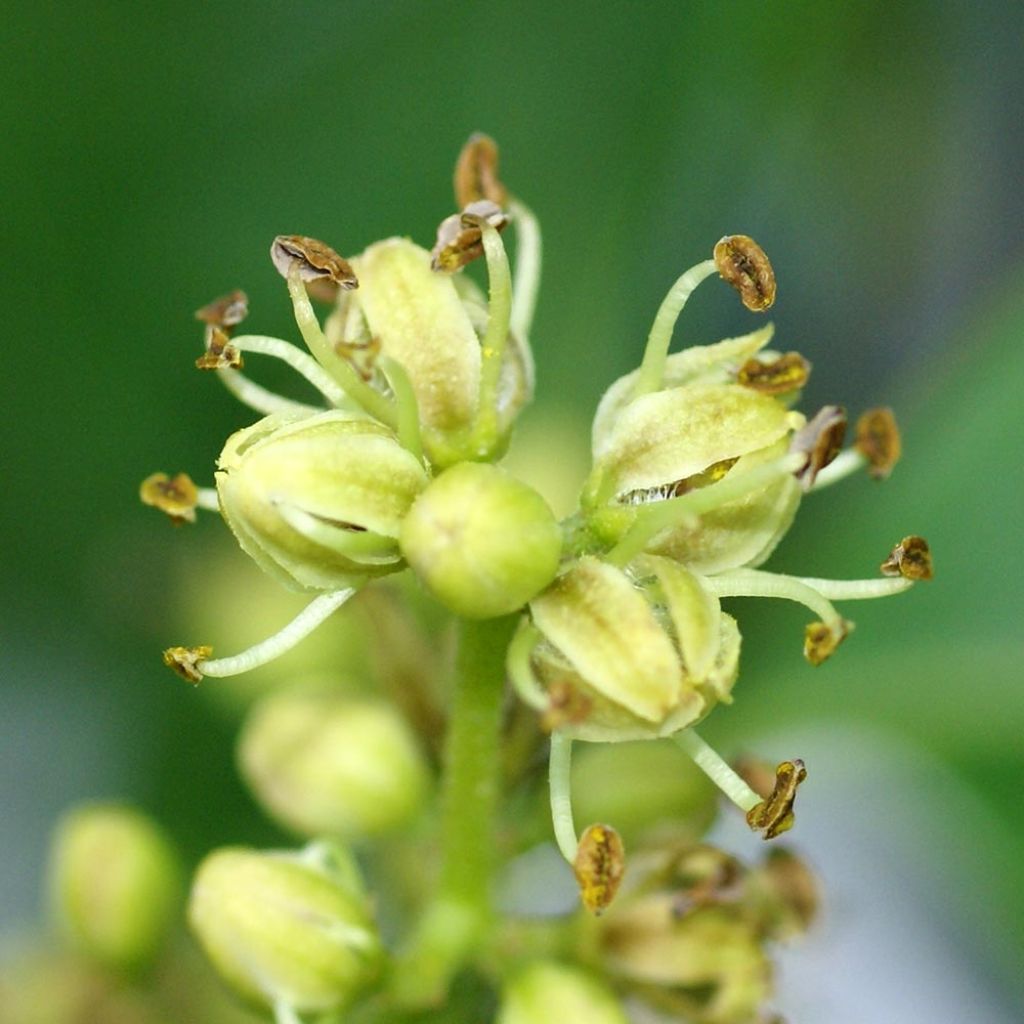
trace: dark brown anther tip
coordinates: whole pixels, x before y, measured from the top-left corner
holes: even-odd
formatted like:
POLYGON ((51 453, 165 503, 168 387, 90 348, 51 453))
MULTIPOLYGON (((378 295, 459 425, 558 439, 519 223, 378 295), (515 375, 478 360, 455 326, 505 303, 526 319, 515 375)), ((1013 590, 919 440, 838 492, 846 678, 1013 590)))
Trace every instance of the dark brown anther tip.
POLYGON ((236 289, 228 294, 221 296, 197 310, 194 315, 196 319, 210 326, 225 329, 233 327, 242 322, 248 316, 248 297, 244 291, 236 289))
POLYGON ((776 283, 772 266, 763 250, 747 235, 724 236, 714 247, 713 257, 720 276, 738 291, 745 307, 751 311, 762 312, 770 308, 775 301, 776 283))
POLYGON ((326 280, 337 284, 340 288, 351 289, 358 287, 358 280, 350 265, 332 248, 322 241, 301 235, 279 235, 273 241, 270 252, 275 267, 281 275, 287 279, 294 266, 298 266, 300 278, 305 282, 326 280))
POLYGON ((932 556, 928 543, 924 538, 916 535, 911 535, 904 538, 894 547, 885 561, 881 564, 880 569, 883 575, 903 578, 914 581, 927 581, 932 579, 934 574, 932 556))
POLYGON ((580 889, 581 900, 585 908, 596 915, 601 914, 612 902, 620 886, 625 870, 625 855, 622 840, 618 832, 610 825, 594 824, 587 827, 580 840, 573 865, 573 870, 580 889))
POLYGON ((498 174, 499 153, 497 145, 491 137, 481 133, 474 133, 463 146, 456 163, 453 182, 456 205, 461 209, 479 200, 487 200, 503 208, 508 201, 508 193, 498 174))

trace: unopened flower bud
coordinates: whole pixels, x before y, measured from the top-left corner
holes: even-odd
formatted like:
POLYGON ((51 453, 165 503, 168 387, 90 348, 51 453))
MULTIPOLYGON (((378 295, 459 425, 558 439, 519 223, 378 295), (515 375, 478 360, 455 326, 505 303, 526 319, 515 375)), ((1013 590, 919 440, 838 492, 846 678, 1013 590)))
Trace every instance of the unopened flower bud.
POLYGON ((231 436, 220 457, 216 481, 222 511, 243 549, 263 568, 296 589, 335 590, 362 579, 402 568, 397 539, 403 518, 428 479, 420 461, 400 445, 391 432, 376 422, 336 410, 302 418, 275 414, 231 436))
POLYGON ((451 610, 469 618, 487 618, 508 614, 520 608, 552 581, 558 568, 562 541, 560 526, 540 494, 495 465, 463 462, 446 470, 423 491, 404 520, 401 535, 401 552, 428 589, 451 610))
POLYGON ((346 1005, 377 973, 381 957, 381 945, 362 893, 354 890, 351 880, 304 854, 256 851, 242 848, 224 848, 207 856, 196 871, 189 907, 189 922, 211 962, 234 991, 248 1002, 265 1008, 283 1005, 298 1013, 334 1011, 346 1005))
POLYGON ((274 819, 295 832, 308 837, 329 836, 352 840, 385 833, 410 821, 419 812, 429 784, 426 764, 405 721, 389 705, 324 694, 283 693, 269 696, 252 708, 239 738, 238 757, 241 774, 262 805, 274 819))
POLYGON ((545 961, 531 964, 512 977, 505 987, 495 1024, 585 1024, 627 1024, 628 1020, 624 1010, 612 990, 595 977, 577 968, 553 962, 545 961))
POLYGON ((96 804, 82 807, 69 813, 58 826, 53 845, 50 875, 51 900, 63 927, 77 946, 93 957, 115 968, 130 970, 146 966, 157 953, 177 913, 181 890, 180 870, 174 851, 158 826, 140 812, 124 806, 96 804))

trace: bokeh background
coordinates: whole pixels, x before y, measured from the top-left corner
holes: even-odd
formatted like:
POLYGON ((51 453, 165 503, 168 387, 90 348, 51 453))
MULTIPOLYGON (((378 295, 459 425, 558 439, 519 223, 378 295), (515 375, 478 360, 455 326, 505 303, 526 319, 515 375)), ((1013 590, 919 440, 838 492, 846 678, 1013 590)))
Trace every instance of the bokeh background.
MULTIPOLYGON (((5 243, 4 308, 2 675, 0 694, 0 932, 8 939, 38 925, 47 835, 60 810, 83 797, 130 798, 162 818, 191 859, 217 843, 278 840, 234 777, 231 743, 244 686, 211 695, 184 687, 159 664, 159 649, 175 641, 240 647, 287 617, 290 601, 259 577, 214 518, 177 532, 135 499, 138 481, 155 469, 186 470, 205 483, 225 437, 252 417, 191 364, 201 341, 191 310, 234 286, 250 292, 253 330, 290 337, 289 305, 266 251, 276 232, 316 234, 349 253, 392 233, 428 244, 450 205, 450 164, 470 130, 487 130, 502 143, 504 177, 537 211, 545 232, 544 282, 533 336, 540 386, 517 456, 560 503, 585 471, 587 418, 605 385, 637 363, 649 322, 667 286, 726 232, 750 233, 768 249, 778 274, 777 346, 800 349, 815 365, 804 404, 893 405, 904 427, 905 460, 885 485, 857 478, 810 501, 771 565, 809 575, 867 576, 902 534, 924 533, 936 551, 937 581, 891 602, 847 607, 859 629, 833 661, 815 672, 801 660, 802 609, 735 601, 746 639, 737 703, 710 718, 705 734, 725 752, 805 757, 811 770, 795 839, 826 880, 830 909, 821 930, 783 963, 781 1005, 796 1021, 1018 1021, 1024 941, 1024 704, 1020 615, 1024 336, 1024 60, 1024 5, 1007 2, 724 3, 636 2, 111 3, 14 5, 5 16, 0 173, 5 243)), ((707 342, 754 326, 728 289, 706 285, 687 308, 676 343, 707 342)), ((344 623, 293 669, 321 670, 346 643, 344 623)), ((749 848, 750 836, 725 830, 734 847, 749 848)))

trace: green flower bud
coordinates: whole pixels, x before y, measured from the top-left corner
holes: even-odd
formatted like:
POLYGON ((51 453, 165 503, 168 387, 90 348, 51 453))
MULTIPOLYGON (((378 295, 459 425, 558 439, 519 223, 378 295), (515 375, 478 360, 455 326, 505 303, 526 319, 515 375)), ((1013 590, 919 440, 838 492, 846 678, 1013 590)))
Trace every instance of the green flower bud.
POLYGON ((389 705, 330 695, 284 693, 265 698, 251 710, 239 738, 238 757, 241 775, 266 811, 286 828, 306 837, 326 836, 354 839, 382 834, 409 822, 419 812, 428 788, 427 766, 406 723, 389 705))
POLYGON ((146 966, 156 955, 174 919, 182 893, 180 871, 175 854, 163 832, 148 817, 131 808, 114 805, 88 805, 70 812, 57 827, 51 855, 50 886, 52 903, 65 931, 84 952, 109 965, 126 971, 146 966))
MULTIPOLYGON (((593 528, 604 543, 615 544, 633 523, 639 507, 711 485, 729 475, 740 475, 785 455, 791 433, 804 424, 804 416, 789 410, 776 377, 768 373, 770 386, 761 387, 762 375, 749 370, 755 355, 772 336, 771 326, 753 334, 668 356, 663 389, 633 396, 639 370, 618 380, 605 394, 594 420, 593 443, 594 470, 582 500, 586 514, 593 518, 593 528)), ((697 572, 713 573, 736 567, 762 564, 791 525, 801 498, 800 486, 791 475, 781 473, 778 479, 660 533, 646 549, 682 561, 697 572)))
POLYGON ((496 617, 516 611, 550 583, 558 569, 562 541, 561 530, 552 512, 539 494, 498 467, 481 463, 461 463, 445 471, 419 496, 401 527, 401 551, 414 571, 442 603, 460 615, 472 618, 496 617))
POLYGON ((551 962, 536 962, 518 973, 506 984, 495 1024, 567 1024, 571 1022, 585 1022, 589 1024, 628 1024, 628 1019, 622 1006, 611 989, 595 977, 577 968, 551 962))
POLYGON ((371 576, 377 576, 403 568, 397 541, 403 517, 428 480, 422 464, 398 443, 391 431, 371 420, 338 410, 304 417, 276 413, 231 436, 220 457, 216 477, 221 510, 243 549, 264 569, 293 588, 309 590, 338 590, 371 576))
POLYGON ((208 855, 197 869, 188 910, 189 923, 210 960, 231 988, 246 1001, 262 1007, 286 1006, 299 1013, 332 1011, 346 1005, 376 975, 381 959, 381 946, 364 897, 348 880, 307 855, 283 852, 263 852, 239 848, 225 848, 208 855))
POLYGON ((574 738, 596 741, 619 741, 667 736, 698 721, 718 700, 727 700, 737 672, 740 638, 734 619, 720 611, 716 600, 703 591, 699 580, 682 567, 663 559, 647 558, 644 563, 654 575, 642 589, 619 568, 585 556, 529 605, 534 623, 544 638, 533 654, 533 665, 551 700, 547 724, 574 738))

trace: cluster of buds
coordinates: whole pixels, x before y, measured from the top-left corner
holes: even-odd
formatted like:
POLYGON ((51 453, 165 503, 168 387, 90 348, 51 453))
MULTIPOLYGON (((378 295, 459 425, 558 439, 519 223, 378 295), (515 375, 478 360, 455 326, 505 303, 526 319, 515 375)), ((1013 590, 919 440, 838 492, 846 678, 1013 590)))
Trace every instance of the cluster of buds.
MULTIPOLYGON (((194 520, 197 509, 219 510, 245 553, 286 586, 312 595, 306 608, 278 633, 239 655, 215 659, 209 646, 171 647, 164 661, 190 682, 245 672, 288 650, 368 583, 408 568, 446 610, 464 619, 519 618, 506 661, 511 686, 551 736, 550 796, 555 839, 576 873, 584 906, 599 914, 611 904, 624 877, 624 845, 612 824, 596 823, 575 831, 570 784, 572 744, 670 738, 742 809, 752 829, 771 839, 793 826, 795 794, 807 771, 799 759, 783 760, 767 783, 755 789, 693 731, 717 704, 731 702, 740 662, 741 630, 720 603, 730 597, 777 597, 805 605, 815 617, 804 633, 804 656, 814 666, 827 660, 853 628, 832 602, 890 596, 931 575, 929 547, 919 536, 904 537, 871 580, 827 580, 774 574, 760 569, 789 529, 803 497, 866 467, 875 478, 887 477, 900 454, 899 433, 888 409, 866 411, 845 448, 846 412, 833 404, 808 417, 795 408, 811 368, 799 353, 770 350, 772 327, 670 355, 674 326, 694 288, 716 275, 737 290, 746 309, 761 314, 775 303, 776 278, 765 252, 746 235, 728 235, 672 285, 656 315, 639 368, 613 383, 599 404, 592 427, 592 464, 575 513, 560 524, 538 492, 500 467, 516 418, 532 395, 534 370, 528 339, 539 277, 541 240, 534 216, 501 182, 494 141, 473 135, 455 165, 456 212, 441 223, 432 252, 399 237, 380 241, 348 260, 319 240, 299 235, 277 236, 270 255, 286 284, 305 351, 280 338, 235 333, 247 313, 247 298, 238 290, 200 309, 205 348, 197 362, 264 418, 228 438, 211 488, 198 487, 185 475, 154 474, 142 484, 142 499, 180 523, 194 520), (242 374, 249 353, 283 359, 322 396, 316 407, 271 393, 242 374), (462 269, 480 259, 486 267, 487 294, 462 269), (501 233, 511 224, 517 234, 512 268, 501 233), (322 323, 313 300, 331 304, 322 323)), ((276 819, 297 833, 359 839, 409 821, 425 785, 425 769, 411 740, 379 707, 333 707, 297 700, 255 717, 242 740, 242 772, 276 819), (349 737, 371 733, 387 769, 377 790, 335 750, 349 737)), ((260 944, 222 956, 221 931, 249 927, 243 909, 212 912, 205 893, 236 875, 299 887, 330 886, 297 867, 236 850, 202 871, 192 919, 222 971, 248 996, 298 1009, 331 1009, 344 1002, 267 994, 260 944)), ((751 961, 751 992, 762 992, 761 924, 735 920, 719 903, 673 917, 683 931, 654 940, 700 947, 707 929, 729 932, 751 961)), ((645 980, 649 956, 621 935, 646 929, 652 895, 603 936, 623 976, 645 980)), ((338 910, 325 927, 332 936, 365 935, 365 910, 340 890, 323 898, 338 910)), ((344 970, 346 992, 367 981, 377 950, 365 936, 331 970, 344 970)), ((500 1019, 517 1022, 552 981, 543 970, 520 982, 500 1019)), ((684 986, 717 984, 694 967, 690 975, 660 981, 684 986)), ((589 981, 573 978, 584 1002, 594 994, 589 981)))

